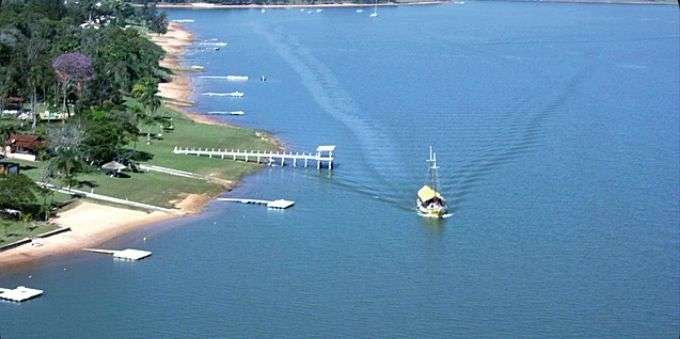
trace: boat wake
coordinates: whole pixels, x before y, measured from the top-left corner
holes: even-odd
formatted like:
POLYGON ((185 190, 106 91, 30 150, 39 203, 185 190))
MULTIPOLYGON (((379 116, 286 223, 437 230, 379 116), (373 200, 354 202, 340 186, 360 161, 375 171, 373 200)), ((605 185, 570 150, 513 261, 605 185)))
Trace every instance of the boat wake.
POLYGON ((212 115, 245 115, 245 112, 243 111, 210 111, 206 113, 212 115))
MULTIPOLYGON (((363 114, 350 95, 343 87, 329 67, 311 53, 308 48, 296 40, 294 36, 286 34, 279 29, 268 29, 260 24, 255 26, 254 30, 265 37, 278 53, 296 72, 300 76, 305 87, 319 106, 330 116, 345 126, 355 135, 361 149, 355 153, 364 158, 366 154, 371 154, 370 162, 383 163, 398 163, 394 150, 394 144, 386 134, 381 132, 380 127, 372 125, 360 117, 363 114)), ((383 173, 370 166, 369 165, 370 177, 380 180, 382 185, 396 189, 395 184, 383 173)), ((370 164, 369 160, 363 163, 370 164)))

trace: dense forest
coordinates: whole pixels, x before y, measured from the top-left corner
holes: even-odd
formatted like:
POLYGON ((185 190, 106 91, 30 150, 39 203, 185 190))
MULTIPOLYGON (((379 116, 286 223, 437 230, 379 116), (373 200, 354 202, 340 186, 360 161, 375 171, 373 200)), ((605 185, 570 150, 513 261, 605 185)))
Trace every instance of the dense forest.
MULTIPOLYGON (((37 156, 49 164, 44 180, 55 179, 69 186, 78 172, 114 160, 127 164, 134 156, 126 147, 140 136, 140 127, 159 118, 154 115, 161 103, 157 95, 158 83, 169 77, 169 71, 158 66, 165 52, 146 37, 147 33, 163 33, 167 27, 167 20, 164 14, 159 14, 153 5, 134 6, 119 0, 0 0, 0 140, 6 148, 10 134, 34 137, 43 147, 37 156), (55 112, 56 121, 43 119, 45 112, 55 112)), ((20 175, 0 180, 0 208, 17 208, 31 210, 34 199, 29 199, 38 189, 26 183, 33 183, 20 175)))

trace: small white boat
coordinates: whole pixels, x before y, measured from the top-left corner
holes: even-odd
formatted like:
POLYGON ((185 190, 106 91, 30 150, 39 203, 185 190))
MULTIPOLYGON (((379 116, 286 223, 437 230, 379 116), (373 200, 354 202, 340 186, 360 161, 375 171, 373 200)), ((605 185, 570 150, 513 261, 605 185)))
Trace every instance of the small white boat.
POLYGON ((323 11, 323 9, 316 9, 316 12, 319 13, 323 11))
POLYGON ((197 65, 193 65, 189 67, 191 68, 189 69, 196 70, 204 70, 204 66, 197 65))
POLYGON ((246 81, 250 80, 248 76, 238 75, 227 75, 226 77, 227 81, 237 81, 239 82, 246 81))
POLYGON ((215 6, 215 4, 202 2, 197 2, 191 4, 192 7, 203 8, 214 8, 215 6))
POLYGON ((354 12, 359 13, 363 13, 363 9, 358 9, 354 12))
POLYGON ((369 17, 378 17, 377 8, 377 4, 378 2, 377 1, 379 0, 375 0, 374 10, 373 13, 370 14, 369 17))
POLYGON ((207 92, 202 94, 204 96, 208 96, 227 97, 239 97, 239 98, 244 96, 244 94, 243 92, 235 91, 234 92, 220 93, 211 92, 207 92))
POLYGON ((193 23, 196 21, 193 19, 173 19, 175 20, 171 20, 171 22, 180 23, 193 23))
POLYGON ((245 115, 245 112, 243 111, 232 111, 228 113, 230 114, 228 115, 238 116, 245 115))
POLYGON ((265 7, 264 9, 263 7, 260 12, 263 13, 267 12, 266 11, 265 7))
POLYGON ((215 47, 224 47, 228 46, 228 43, 226 42, 215 42, 211 40, 209 41, 205 41, 201 43, 201 45, 215 47))

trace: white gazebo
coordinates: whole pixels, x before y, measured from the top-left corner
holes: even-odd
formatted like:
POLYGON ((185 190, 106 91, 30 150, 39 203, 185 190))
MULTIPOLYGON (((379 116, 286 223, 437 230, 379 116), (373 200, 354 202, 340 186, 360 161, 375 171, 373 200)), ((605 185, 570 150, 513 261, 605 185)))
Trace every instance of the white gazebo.
POLYGON ((333 145, 321 145, 317 147, 316 151, 317 165, 317 169, 321 169, 321 162, 327 162, 329 170, 332 170, 334 157, 334 152, 337 146, 333 145))

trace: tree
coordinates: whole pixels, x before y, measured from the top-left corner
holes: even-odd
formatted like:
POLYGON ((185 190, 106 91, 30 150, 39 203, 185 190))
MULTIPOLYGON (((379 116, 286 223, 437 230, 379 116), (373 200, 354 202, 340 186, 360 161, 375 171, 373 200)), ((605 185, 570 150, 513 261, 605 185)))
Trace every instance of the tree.
POLYGON ((44 217, 44 221, 48 221, 52 204, 52 199, 54 192, 50 189, 48 187, 51 178, 49 165, 42 169, 40 180, 41 178, 41 183, 39 187, 40 188, 39 193, 42 198, 41 213, 44 217), (48 197, 50 199, 48 202, 48 197))
POLYGON ((150 21, 149 26, 150 31, 151 31, 158 34, 163 34, 167 33, 168 21, 167 16, 165 12, 163 12, 157 15, 154 15, 150 21))
POLYGON ((19 40, 22 36, 21 32, 17 29, 12 27, 7 28, 0 28, 0 113, 4 112, 5 104, 5 100, 11 93, 15 86, 14 79, 19 71, 14 56, 16 52, 17 45, 19 40))
POLYGON ((50 176, 59 178, 69 189, 76 181, 76 174, 81 170, 83 166, 80 146, 83 138, 83 132, 82 127, 73 123, 69 123, 58 129, 51 130, 49 136, 48 140, 51 149, 54 155, 50 160, 48 164, 50 176))
POLYGON ((121 161, 125 153, 125 146, 135 141, 139 132, 134 114, 109 108, 110 109, 101 109, 91 110, 85 113, 86 120, 85 122, 86 132, 82 144, 82 148, 87 162, 100 164, 114 160, 121 161))
POLYGON ((76 92, 80 93, 86 81, 90 80, 92 78, 93 74, 92 62, 90 58, 79 52, 75 52, 73 53, 67 53, 60 55, 53 60, 52 66, 60 84, 63 98, 63 108, 64 112, 68 112, 67 101, 68 90, 73 86, 75 86, 76 92))
POLYGON ((4 112, 5 104, 5 100, 9 93, 10 88, 9 67, 0 67, 0 116, 4 112))
POLYGON ((27 75, 27 82, 30 87, 31 108, 32 122, 32 130, 35 131, 37 124, 37 114, 36 110, 37 92, 38 87, 46 82, 46 69, 41 62, 41 55, 46 52, 48 45, 47 41, 35 32, 33 34, 25 44, 25 60, 28 72, 27 75))
POLYGON ((131 93, 132 97, 138 100, 147 110, 147 112, 152 113, 156 112, 161 105, 161 101, 157 94, 158 94, 158 82, 156 79, 149 77, 144 77, 138 82, 133 86, 131 93))
POLYGON ((7 209, 14 209, 30 215, 37 212, 39 205, 36 194, 40 189, 36 183, 24 174, 17 174, 0 177, 0 208, 7 209))
MULTIPOLYGON (((145 110, 140 116, 140 120, 146 125, 150 125, 159 122, 161 118, 156 115, 157 110, 161 105, 161 99, 157 96, 158 88, 158 83, 154 78, 146 77, 134 85, 131 94, 135 98, 144 106, 145 110)), ((147 144, 151 144, 151 133, 147 128, 147 144)))
MULTIPOLYGON (((7 140, 9 136, 13 133, 17 132, 20 129, 19 122, 15 120, 0 120, 0 140, 7 140)), ((0 147, 5 147, 1 145, 0 145, 0 147)))

